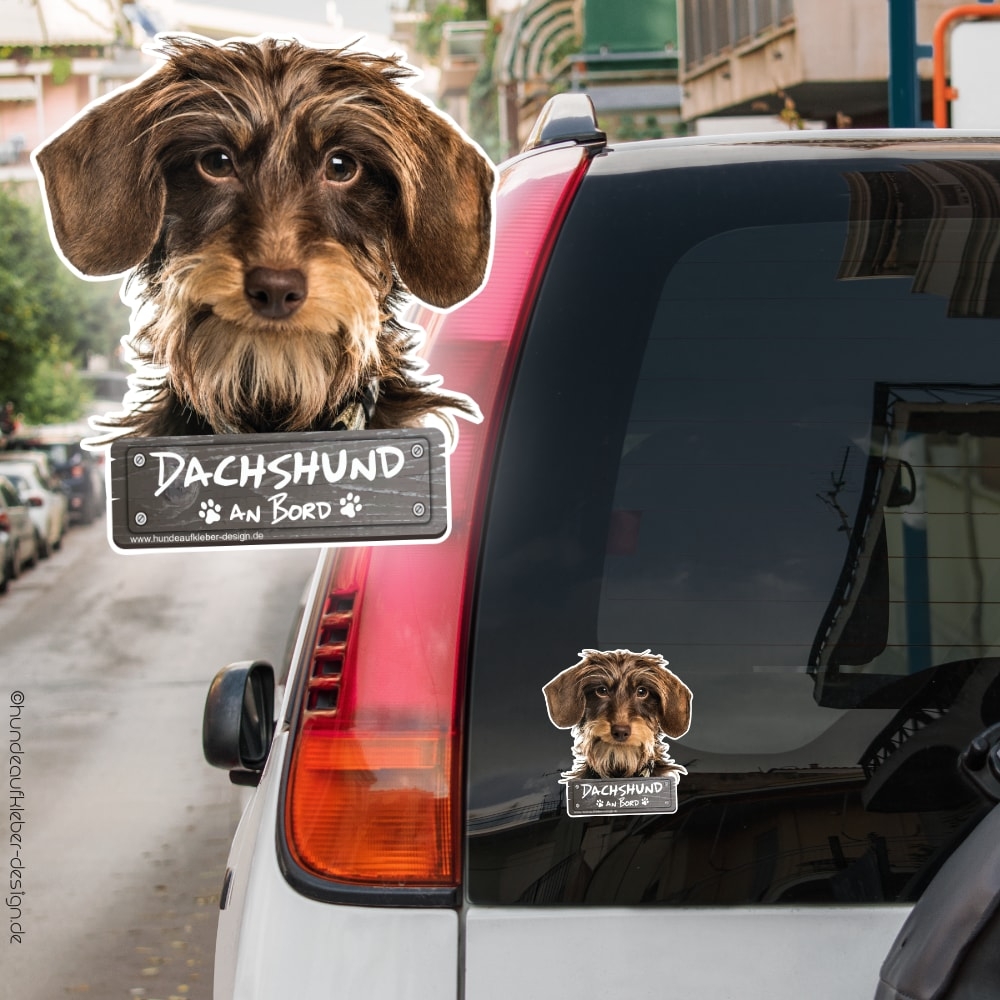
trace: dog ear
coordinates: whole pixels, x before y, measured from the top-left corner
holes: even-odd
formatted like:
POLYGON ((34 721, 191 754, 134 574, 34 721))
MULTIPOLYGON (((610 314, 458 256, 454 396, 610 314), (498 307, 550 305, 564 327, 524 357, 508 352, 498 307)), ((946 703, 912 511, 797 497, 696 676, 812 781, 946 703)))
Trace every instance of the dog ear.
POLYGON ((557 728, 566 729, 578 724, 582 720, 585 709, 585 698, 579 679, 586 664, 581 663, 562 672, 544 686, 543 691, 550 720, 557 728))
POLYGON ((661 667, 658 672, 663 686, 661 697, 663 702, 663 709, 661 721, 661 728, 665 735, 672 738, 678 738, 684 735, 690 728, 692 692, 682 681, 667 668, 661 667))
POLYGON ((496 173, 484 154, 463 136, 459 130, 417 98, 408 95, 422 124, 419 161, 409 160, 404 170, 402 207, 389 238, 391 254, 401 280, 416 297, 433 306, 449 308, 473 294, 484 281, 491 249, 492 197, 496 173))
POLYGON ((118 275, 141 262, 156 244, 163 218, 166 190, 159 168, 144 155, 145 145, 141 140, 143 116, 138 111, 161 83, 146 76, 136 84, 120 90, 94 104, 32 154, 42 179, 53 236, 68 263, 86 277, 118 275))

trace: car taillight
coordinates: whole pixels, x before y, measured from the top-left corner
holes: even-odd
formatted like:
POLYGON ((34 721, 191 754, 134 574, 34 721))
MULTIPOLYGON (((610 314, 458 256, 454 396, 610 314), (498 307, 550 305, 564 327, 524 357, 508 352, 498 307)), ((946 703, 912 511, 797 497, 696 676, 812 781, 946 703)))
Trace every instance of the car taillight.
POLYGON ((11 526, 9 514, 6 510, 0 511, 0 531, 9 532, 11 531, 11 526))
POLYGON ((468 303, 447 314, 424 312, 429 370, 442 375, 444 387, 469 394, 479 404, 485 419, 478 425, 460 421, 459 442, 450 459, 451 533, 440 544, 341 549, 334 558, 308 672, 298 696, 294 741, 285 788, 284 835, 291 861, 312 879, 382 888, 452 888, 459 883, 462 803, 460 728, 469 601, 475 574, 482 505, 504 402, 520 341, 550 249, 586 167, 587 151, 570 146, 527 157, 501 176, 497 199, 496 247, 490 275, 484 289, 468 303))
POLYGON ((74 479, 80 479, 84 478, 85 472, 85 467, 81 464, 74 464, 70 470, 70 476, 74 479))

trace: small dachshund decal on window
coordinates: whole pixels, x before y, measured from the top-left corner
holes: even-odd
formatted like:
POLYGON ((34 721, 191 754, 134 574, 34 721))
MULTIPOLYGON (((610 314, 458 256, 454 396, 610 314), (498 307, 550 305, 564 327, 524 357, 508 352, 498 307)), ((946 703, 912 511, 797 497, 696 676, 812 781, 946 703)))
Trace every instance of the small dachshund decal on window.
POLYGON ((562 672, 542 688, 551 722, 560 729, 572 729, 574 766, 562 776, 568 788, 567 807, 572 815, 592 815, 601 812, 675 812, 677 779, 687 771, 670 756, 666 738, 682 737, 690 728, 692 691, 668 668, 665 658, 648 650, 638 653, 622 649, 605 651, 583 649, 578 663, 562 672))

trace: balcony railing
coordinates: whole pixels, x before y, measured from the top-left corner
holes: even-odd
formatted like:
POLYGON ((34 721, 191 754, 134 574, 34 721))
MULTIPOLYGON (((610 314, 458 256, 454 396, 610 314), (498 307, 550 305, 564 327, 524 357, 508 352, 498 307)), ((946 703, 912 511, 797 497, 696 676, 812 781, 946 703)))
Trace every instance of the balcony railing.
POLYGON ((695 68, 770 33, 788 23, 794 17, 794 0, 684 0, 684 61, 686 70, 695 68))

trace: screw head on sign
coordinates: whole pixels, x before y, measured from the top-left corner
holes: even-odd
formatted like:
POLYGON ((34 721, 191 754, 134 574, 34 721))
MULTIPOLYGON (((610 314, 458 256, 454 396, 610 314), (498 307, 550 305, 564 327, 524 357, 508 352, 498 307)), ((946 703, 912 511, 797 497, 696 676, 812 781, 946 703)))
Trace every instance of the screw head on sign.
POLYGON ((143 467, 145 463, 146 459, 145 455, 141 453, 136 453, 133 458, 133 462, 136 467, 143 467))
POLYGON ((421 518, 424 514, 426 509, 424 504, 420 502, 416 502, 413 506, 412 510, 414 515, 421 518))
POLYGON ((135 523, 141 527, 145 525, 147 521, 147 515, 142 512, 138 512, 135 516, 135 523))
POLYGON ((411 455, 415 458, 419 458, 423 455, 424 449, 423 445, 419 443, 415 443, 411 448, 411 455))

